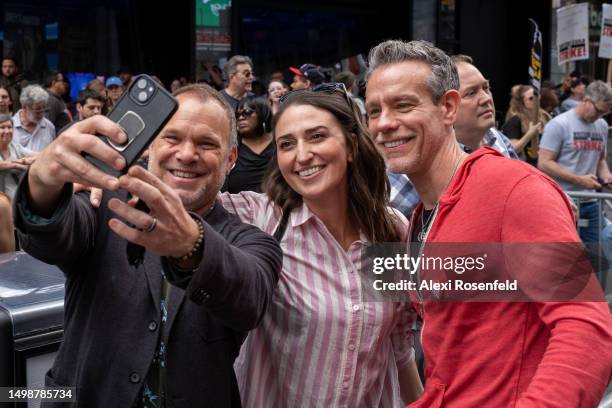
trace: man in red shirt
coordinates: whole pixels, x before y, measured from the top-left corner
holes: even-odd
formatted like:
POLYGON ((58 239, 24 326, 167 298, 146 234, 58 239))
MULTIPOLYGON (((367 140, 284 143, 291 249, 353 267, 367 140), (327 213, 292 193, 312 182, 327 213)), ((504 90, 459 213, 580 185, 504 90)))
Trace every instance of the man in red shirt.
MULTIPOLYGON (((370 131, 385 158, 391 172, 407 174, 423 201, 413 213, 411 223, 412 239, 422 243, 532 243, 531 249, 539 243, 566 242, 579 244, 570 205, 560 189, 552 180, 524 163, 504 158, 492 149, 484 148, 468 156, 457 145, 453 128, 460 102, 458 73, 455 65, 444 52, 423 41, 385 41, 370 51, 366 104, 370 131)), ((426 383, 424 395, 410 407, 596 407, 610 381, 612 370, 612 321, 609 310, 601 295, 591 298, 598 302, 552 302, 550 298, 519 302, 442 302, 426 298, 418 302, 417 307, 424 321, 422 332, 426 383)), ((520 266, 515 274, 526 279, 523 283, 551 282, 551 269, 545 267, 526 277, 520 266)), ((498 273, 493 268, 485 273, 498 273)), ((427 279, 426 270, 420 278, 427 279)), ((595 278, 588 276, 589 284, 595 278)))

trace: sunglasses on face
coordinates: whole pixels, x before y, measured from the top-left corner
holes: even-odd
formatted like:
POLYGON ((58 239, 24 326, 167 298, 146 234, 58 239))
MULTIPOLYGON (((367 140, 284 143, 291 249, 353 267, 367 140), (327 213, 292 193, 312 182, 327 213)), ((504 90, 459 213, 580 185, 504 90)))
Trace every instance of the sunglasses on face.
POLYGON ((310 92, 317 93, 321 92, 328 93, 332 93, 340 91, 344 94, 347 100, 347 102, 351 107, 351 101, 348 92, 344 83, 323 83, 313 87, 309 89, 303 89, 291 91, 282 96, 279 100, 279 102, 281 105, 292 95, 302 92, 310 92))
POLYGON ((251 115, 256 112, 252 109, 246 108, 243 109, 236 112, 236 117, 239 118, 242 116, 246 118, 251 116, 251 115))
POLYGON ((610 112, 610 110, 602 110, 597 107, 595 103, 590 98, 589 101, 592 105, 596 112, 598 117, 603 117, 609 114, 610 112))
POLYGON ((251 78, 249 77, 254 76, 254 72, 250 71, 243 71, 242 74, 247 78, 251 78))

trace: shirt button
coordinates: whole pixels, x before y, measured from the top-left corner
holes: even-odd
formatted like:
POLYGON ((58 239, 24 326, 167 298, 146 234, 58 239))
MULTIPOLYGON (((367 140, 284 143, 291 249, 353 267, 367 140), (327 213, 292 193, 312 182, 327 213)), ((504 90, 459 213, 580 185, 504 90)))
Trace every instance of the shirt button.
POLYGON ((350 351, 355 350, 355 345, 353 344, 349 344, 348 348, 349 348, 350 351))
POLYGON ((356 304, 351 308, 355 311, 355 312, 360 310, 360 305, 356 304))
POLYGON ((154 332, 157 328, 158 327, 157 322, 153 321, 150 321, 148 325, 148 327, 149 331, 154 332))
POLYGON ((350 382, 346 381, 343 383, 343 387, 345 388, 348 388, 349 387, 349 383, 350 382))
POLYGON ((135 383, 133 384, 139 383, 141 378, 139 374, 134 372, 130 374, 130 379, 129 377, 130 382, 135 383))

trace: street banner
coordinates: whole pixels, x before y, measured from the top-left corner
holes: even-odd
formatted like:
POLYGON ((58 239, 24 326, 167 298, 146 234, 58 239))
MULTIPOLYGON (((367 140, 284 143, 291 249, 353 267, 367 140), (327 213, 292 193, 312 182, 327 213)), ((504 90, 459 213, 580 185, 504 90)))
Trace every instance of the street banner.
POLYGON ((542 36, 537 24, 533 19, 529 19, 532 40, 531 44, 530 61, 528 70, 529 76, 529 84, 533 86, 536 95, 539 95, 541 86, 542 72, 542 57, 541 59, 542 51, 542 36))
POLYGON ((589 59, 589 14, 588 3, 580 3, 560 8, 557 11, 557 38, 558 60, 559 65, 572 61, 589 59))
POLYGON ((602 58, 612 59, 612 4, 603 4, 602 11, 601 33, 599 50, 598 55, 601 59, 602 58))

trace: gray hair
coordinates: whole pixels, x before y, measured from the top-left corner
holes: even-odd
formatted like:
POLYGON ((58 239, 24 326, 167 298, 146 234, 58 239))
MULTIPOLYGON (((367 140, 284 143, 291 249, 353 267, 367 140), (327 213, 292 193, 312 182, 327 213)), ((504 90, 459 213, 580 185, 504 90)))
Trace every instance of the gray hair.
POLYGON ((230 58, 224 66, 223 69, 225 76, 229 80, 230 75, 234 74, 237 70, 237 65, 242 64, 249 64, 252 70, 253 68, 253 63, 249 56, 245 56, 239 55, 235 55, 230 58))
POLYGON ((10 121, 12 125, 13 124, 13 120, 11 115, 9 114, 0 114, 0 123, 2 123, 8 121, 10 121))
POLYGON ((377 69, 383 66, 400 63, 408 61, 420 61, 425 63, 430 66, 432 74, 428 79, 427 83, 431 96, 433 102, 437 104, 446 91, 453 89, 459 90, 459 78, 455 64, 445 52, 426 41, 418 40, 407 42, 399 40, 388 40, 379 44, 370 50, 368 58, 369 62, 369 67, 366 76, 366 80, 377 69))
POLYGON ((217 103, 223 108, 230 123, 230 136, 229 134, 230 143, 229 147, 237 145, 237 123, 234 110, 230 106, 223 96, 217 91, 209 85, 202 83, 195 84, 187 85, 176 90, 173 94, 175 96, 188 93, 197 96, 204 102, 212 98, 217 103))
POLYGON ((28 106, 30 107, 37 103, 43 103, 46 105, 48 102, 49 95, 41 86, 37 85, 29 85, 22 90, 19 100, 22 106, 28 106))
POLYGON ((587 86, 584 95, 594 102, 602 101, 606 103, 612 103, 612 87, 606 83, 600 80, 596 80, 587 86))

